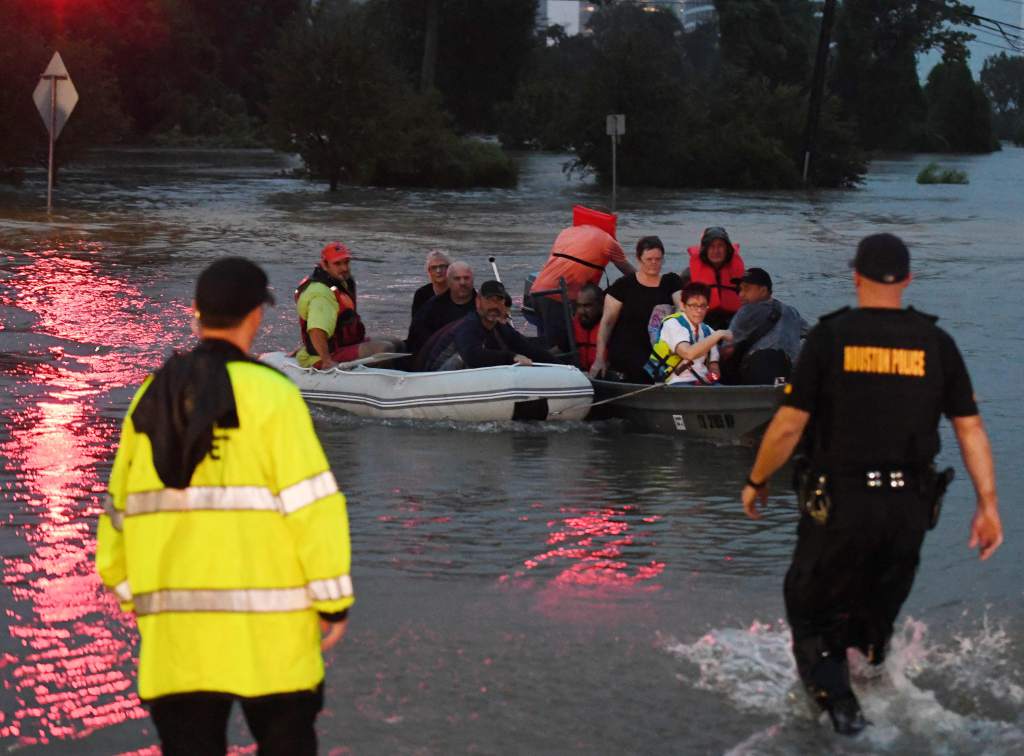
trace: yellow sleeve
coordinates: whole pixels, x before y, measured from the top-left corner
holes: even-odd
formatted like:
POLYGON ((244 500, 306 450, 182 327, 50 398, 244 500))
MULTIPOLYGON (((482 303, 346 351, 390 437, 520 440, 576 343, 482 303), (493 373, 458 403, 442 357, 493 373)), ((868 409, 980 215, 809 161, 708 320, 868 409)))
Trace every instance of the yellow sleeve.
POLYGON ((309 411, 297 389, 290 387, 290 395, 274 413, 267 429, 275 487, 282 504, 285 520, 291 533, 315 610, 326 613, 336 613, 346 610, 355 601, 350 572, 351 557, 348 520, 345 498, 339 490, 313 426, 309 411))
POLYGON ((133 398, 122 424, 119 442, 108 484, 108 489, 104 499, 104 511, 100 515, 97 532, 96 567, 104 585, 117 596, 123 611, 129 612, 134 611, 126 565, 123 530, 123 522, 127 492, 127 478, 136 448, 137 434, 131 419, 132 412, 151 382, 151 376, 142 385, 133 398))

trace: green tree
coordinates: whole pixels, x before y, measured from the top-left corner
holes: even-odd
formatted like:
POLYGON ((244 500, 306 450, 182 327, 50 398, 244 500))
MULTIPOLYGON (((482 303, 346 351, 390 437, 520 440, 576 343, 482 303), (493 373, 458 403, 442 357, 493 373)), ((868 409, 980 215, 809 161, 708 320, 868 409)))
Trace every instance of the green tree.
POLYGON ((517 148, 534 147, 546 150, 568 150, 576 137, 577 112, 581 106, 580 97, 586 72, 593 64, 596 53, 591 37, 581 35, 567 36, 557 26, 539 36, 521 78, 513 100, 498 105, 496 111, 499 138, 504 145, 517 148))
POLYGON ((928 107, 928 136, 935 151, 971 152, 990 152, 1000 147, 993 133, 991 106, 981 86, 973 78, 970 70, 964 60, 948 60, 938 64, 930 72, 925 90, 928 107))
POLYGON ((720 32, 722 59, 729 64, 765 77, 771 86, 785 84, 805 86, 810 79, 814 53, 817 27, 814 17, 814 4, 809 0, 715 0, 720 32))
POLYGON ((855 119, 862 143, 869 149, 918 149, 926 146, 927 104, 917 75, 917 54, 940 47, 949 60, 966 59, 966 42, 972 35, 958 27, 970 26, 973 8, 954 0, 843 0, 837 17, 835 37, 837 51, 831 78, 830 89, 842 99, 847 113, 855 119))
MULTIPOLYGON (((685 54, 691 47, 672 14, 647 13, 629 4, 603 8, 592 20, 595 61, 586 71, 578 100, 574 145, 578 167, 595 170, 604 181, 610 177, 610 148, 604 129, 604 115, 616 111, 627 115, 627 131, 619 149, 619 177, 623 184, 693 187, 750 188, 791 188, 801 185, 797 157, 807 107, 805 87, 784 83, 731 62, 709 76, 699 74, 685 54)), ((838 115, 837 102, 830 100, 823 109, 818 184, 828 186, 849 186, 861 180, 866 166, 851 130, 838 115)), ((751 60, 744 65, 762 65, 751 60)))
POLYGON ((440 92, 445 109, 453 116, 455 125, 463 131, 494 131, 497 126, 494 111, 496 104, 512 100, 517 87, 521 70, 526 66, 533 44, 537 0, 370 0, 367 5, 372 27, 386 42, 391 58, 418 87, 430 81, 440 92), (429 36, 431 7, 437 11, 435 43, 429 36))
POLYGON ((993 106, 995 130, 999 138, 1024 142, 1024 56, 1009 56, 1004 52, 986 59, 980 75, 980 81, 993 106))
POLYGON ((277 148, 301 155, 312 177, 327 179, 333 191, 342 182, 358 183, 457 186, 515 183, 515 169, 497 146, 460 140, 453 134, 433 94, 418 93, 398 68, 390 63, 368 23, 364 8, 348 0, 325 0, 307 5, 290 24, 272 60, 270 127, 277 148))

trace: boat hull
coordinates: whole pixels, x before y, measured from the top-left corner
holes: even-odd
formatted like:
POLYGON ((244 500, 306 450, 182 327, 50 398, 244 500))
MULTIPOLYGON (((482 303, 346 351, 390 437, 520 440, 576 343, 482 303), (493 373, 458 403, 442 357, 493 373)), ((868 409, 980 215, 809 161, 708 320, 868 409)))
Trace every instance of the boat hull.
POLYGON ((637 431, 723 441, 752 440, 762 433, 782 398, 784 386, 708 386, 673 387, 662 384, 656 387, 594 379, 595 402, 614 400, 594 408, 592 419, 621 418, 637 431))
POLYGON ((588 413, 594 390, 587 377, 574 367, 562 365, 504 366, 441 372, 421 373, 363 367, 346 370, 322 371, 299 367, 294 359, 280 352, 261 355, 261 360, 282 371, 297 384, 303 396, 311 403, 336 408, 357 416, 380 418, 477 422, 512 420, 583 420, 588 413))

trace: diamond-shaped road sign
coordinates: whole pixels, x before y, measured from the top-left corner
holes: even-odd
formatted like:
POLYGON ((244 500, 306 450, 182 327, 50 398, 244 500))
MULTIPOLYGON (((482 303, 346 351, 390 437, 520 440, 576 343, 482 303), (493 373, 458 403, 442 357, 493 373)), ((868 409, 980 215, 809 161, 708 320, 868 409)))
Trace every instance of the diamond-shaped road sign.
POLYGON ((79 99, 77 92, 59 53, 55 53, 49 63, 33 93, 33 99, 47 129, 52 130, 51 138, 56 140, 79 99), (54 100, 53 87, 57 87, 54 100))

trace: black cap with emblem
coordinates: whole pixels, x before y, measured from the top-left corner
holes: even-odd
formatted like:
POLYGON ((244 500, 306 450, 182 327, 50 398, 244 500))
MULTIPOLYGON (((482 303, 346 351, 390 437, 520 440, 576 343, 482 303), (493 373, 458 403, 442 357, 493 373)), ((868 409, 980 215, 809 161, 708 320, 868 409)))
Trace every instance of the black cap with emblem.
POLYGON ((908 249, 900 238, 892 234, 881 233, 865 237, 858 245, 856 255, 850 265, 860 275, 878 283, 893 284, 906 280, 910 273, 910 257, 908 249))

